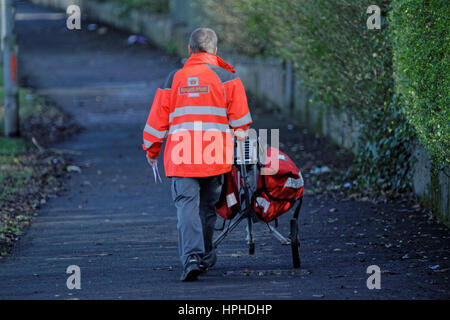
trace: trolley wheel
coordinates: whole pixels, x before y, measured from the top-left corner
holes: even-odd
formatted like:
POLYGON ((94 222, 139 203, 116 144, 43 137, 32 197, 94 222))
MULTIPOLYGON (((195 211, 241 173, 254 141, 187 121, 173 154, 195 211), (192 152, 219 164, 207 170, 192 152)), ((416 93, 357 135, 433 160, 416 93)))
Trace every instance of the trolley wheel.
POLYGON ((250 243, 249 246, 249 254, 252 255, 255 253, 255 243, 250 243))
POLYGON ((293 267, 296 268, 300 268, 301 262, 300 263, 299 247, 298 232, 298 228, 297 219, 294 218, 290 220, 290 227, 291 247, 292 251, 293 267))

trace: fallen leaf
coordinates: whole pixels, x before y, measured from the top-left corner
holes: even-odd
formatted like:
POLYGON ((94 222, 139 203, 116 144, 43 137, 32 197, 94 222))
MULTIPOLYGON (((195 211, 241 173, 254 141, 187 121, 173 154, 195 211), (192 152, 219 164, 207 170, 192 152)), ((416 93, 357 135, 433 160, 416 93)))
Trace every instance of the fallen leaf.
POLYGON ((81 168, 77 166, 73 165, 68 165, 70 166, 67 166, 66 170, 69 172, 74 172, 81 173, 81 168))

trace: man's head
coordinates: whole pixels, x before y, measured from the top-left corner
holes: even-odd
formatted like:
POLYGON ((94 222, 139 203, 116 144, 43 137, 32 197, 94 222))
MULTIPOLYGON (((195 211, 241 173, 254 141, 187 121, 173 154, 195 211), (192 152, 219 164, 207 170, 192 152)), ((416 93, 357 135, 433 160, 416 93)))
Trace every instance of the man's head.
POLYGON ((217 50, 217 35, 212 29, 208 28, 198 28, 193 31, 190 37, 189 44, 189 52, 190 54, 202 52, 208 52, 206 53, 216 54, 217 50))

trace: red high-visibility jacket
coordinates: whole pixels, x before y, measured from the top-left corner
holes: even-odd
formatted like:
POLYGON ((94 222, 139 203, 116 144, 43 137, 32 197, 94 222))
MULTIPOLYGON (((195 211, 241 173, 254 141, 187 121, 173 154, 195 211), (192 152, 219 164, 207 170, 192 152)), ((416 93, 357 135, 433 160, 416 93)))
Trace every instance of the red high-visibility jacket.
POLYGON ((233 158, 233 146, 230 129, 246 129, 252 121, 243 84, 237 76, 233 67, 215 55, 203 52, 194 54, 190 57, 181 69, 170 74, 163 88, 157 90, 143 133, 143 148, 150 158, 156 158, 160 153, 163 141, 167 138, 164 159, 165 172, 168 177, 174 176, 189 177, 205 177, 230 172, 233 158))

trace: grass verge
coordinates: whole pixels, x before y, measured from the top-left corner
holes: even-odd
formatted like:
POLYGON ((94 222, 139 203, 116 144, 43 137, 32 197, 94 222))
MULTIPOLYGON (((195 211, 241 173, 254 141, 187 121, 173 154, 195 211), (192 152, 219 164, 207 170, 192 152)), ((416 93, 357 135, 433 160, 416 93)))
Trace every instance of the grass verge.
MULTIPOLYGON (((78 132, 79 128, 73 123, 71 119, 49 100, 43 97, 36 96, 30 89, 20 88, 19 95, 20 106, 19 110, 21 137, 17 138, 4 138, 4 116, 5 112, 2 81, 0 79, 0 258, 8 254, 11 250, 15 241, 18 240, 30 223, 38 208, 46 203, 49 198, 54 197, 62 190, 62 179, 66 171, 69 159, 63 155, 44 149, 48 146, 78 132), (38 149, 33 140, 45 147, 38 149)), ((0 67, 0 76, 3 73, 0 67)))

